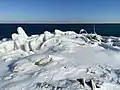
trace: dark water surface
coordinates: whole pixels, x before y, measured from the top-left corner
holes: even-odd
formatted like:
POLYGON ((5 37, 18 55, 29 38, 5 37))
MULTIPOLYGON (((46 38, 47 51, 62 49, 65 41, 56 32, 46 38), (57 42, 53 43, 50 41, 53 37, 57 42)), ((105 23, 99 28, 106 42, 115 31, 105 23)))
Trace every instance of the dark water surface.
POLYGON ((5 24, 0 24, 0 39, 5 38, 11 38, 11 34, 15 32, 16 32, 18 26, 19 27, 23 27, 23 28, 26 32, 28 35, 39 34, 40 34, 47 30, 47 31, 54 32, 55 29, 59 29, 63 31, 74 31, 78 33, 80 29, 84 29, 83 28, 87 30, 88 32, 92 32, 94 31, 93 29, 94 25, 95 25, 95 27, 97 34, 105 35, 106 37, 106 35, 109 36, 120 36, 120 24, 5 24))

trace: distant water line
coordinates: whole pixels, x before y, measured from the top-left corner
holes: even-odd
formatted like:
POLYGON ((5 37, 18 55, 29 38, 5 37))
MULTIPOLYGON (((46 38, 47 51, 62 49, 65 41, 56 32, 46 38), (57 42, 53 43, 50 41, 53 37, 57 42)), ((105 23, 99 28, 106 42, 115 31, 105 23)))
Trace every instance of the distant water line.
POLYGON ((59 29, 63 31, 74 31, 78 33, 79 33, 79 30, 82 29, 86 29, 88 33, 93 33, 94 31, 94 25, 95 27, 96 33, 99 34, 106 36, 120 36, 120 24, 34 24, 36 23, 32 24, 20 24, 16 23, 18 24, 0 24, 0 39, 5 38, 11 38, 11 34, 16 32, 17 28, 17 27, 21 27, 25 30, 28 35, 39 34, 44 33, 42 32, 47 31, 54 32, 55 29, 59 29))

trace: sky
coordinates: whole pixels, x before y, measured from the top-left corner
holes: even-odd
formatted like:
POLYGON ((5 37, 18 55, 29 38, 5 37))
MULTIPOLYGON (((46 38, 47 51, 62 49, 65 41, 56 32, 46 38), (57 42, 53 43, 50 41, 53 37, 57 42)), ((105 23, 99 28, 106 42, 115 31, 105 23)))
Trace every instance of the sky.
POLYGON ((120 22, 120 0, 0 0, 0 22, 120 22))

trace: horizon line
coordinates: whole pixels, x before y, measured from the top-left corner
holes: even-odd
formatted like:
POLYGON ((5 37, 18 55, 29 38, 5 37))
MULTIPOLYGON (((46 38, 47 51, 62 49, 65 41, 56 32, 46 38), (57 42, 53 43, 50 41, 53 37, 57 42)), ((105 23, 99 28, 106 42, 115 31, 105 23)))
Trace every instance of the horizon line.
POLYGON ((0 24, 8 24, 6 23, 10 24, 14 24, 15 23, 20 24, 18 23, 23 23, 28 24, 26 23, 30 24, 34 24, 32 23, 37 24, 110 24, 108 23, 113 24, 111 23, 116 24, 120 24, 120 22, 93 22, 95 21, 91 22, 83 22, 79 21, 81 22, 77 21, 79 22, 67 21, 0 21, 0 24))

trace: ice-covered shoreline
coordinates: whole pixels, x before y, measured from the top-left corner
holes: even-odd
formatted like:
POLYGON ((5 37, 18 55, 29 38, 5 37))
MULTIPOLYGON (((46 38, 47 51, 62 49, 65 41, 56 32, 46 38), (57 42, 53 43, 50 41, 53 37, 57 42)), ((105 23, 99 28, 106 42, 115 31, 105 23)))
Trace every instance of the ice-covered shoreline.
POLYGON ((0 42, 0 90, 86 90, 84 89, 92 90, 90 89, 97 90, 119 90, 120 88, 120 74, 119 76, 120 70, 120 38, 118 37, 109 37, 111 36, 105 37, 106 36, 97 35, 96 33, 92 34, 88 34, 83 28, 78 35, 76 32, 70 31, 63 32, 61 31, 56 29, 54 33, 51 33, 47 31, 40 35, 36 35, 28 36, 21 27, 18 27, 17 32, 19 33, 13 33, 12 36, 12 40, 6 41, 5 40, 0 42))

